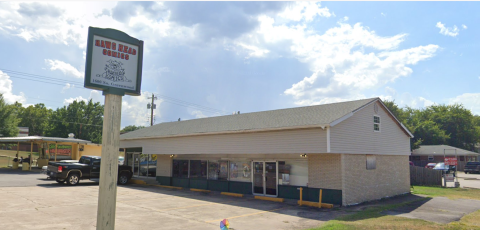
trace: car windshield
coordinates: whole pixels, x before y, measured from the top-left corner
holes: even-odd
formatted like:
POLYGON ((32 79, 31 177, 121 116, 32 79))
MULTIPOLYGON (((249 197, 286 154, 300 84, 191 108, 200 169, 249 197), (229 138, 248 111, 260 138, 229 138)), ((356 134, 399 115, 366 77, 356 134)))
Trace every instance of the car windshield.
POLYGON ((439 164, 435 165, 434 169, 444 169, 444 163, 437 163, 439 164))

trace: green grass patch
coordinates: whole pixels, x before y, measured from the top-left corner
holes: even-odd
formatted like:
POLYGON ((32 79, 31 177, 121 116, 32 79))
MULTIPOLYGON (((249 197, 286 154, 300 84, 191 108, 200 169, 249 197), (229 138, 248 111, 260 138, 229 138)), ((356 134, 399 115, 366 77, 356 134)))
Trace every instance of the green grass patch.
POLYGON ((450 199, 461 199, 459 198, 468 199, 473 199, 480 200, 480 189, 462 188, 447 188, 439 187, 419 186, 414 186, 412 190, 411 189, 412 194, 423 195, 424 195, 432 197, 440 196, 442 197, 446 197, 450 199))
MULTIPOLYGON (((461 220, 447 224, 439 224, 419 219, 413 219, 382 214, 382 212, 404 206, 408 205, 414 202, 421 202, 430 197, 440 196, 452 199, 464 198, 465 199, 480 199, 480 189, 449 188, 420 186, 414 186, 412 190, 413 194, 429 196, 427 198, 396 204, 388 204, 369 207, 360 211, 355 211, 351 214, 340 216, 333 220, 328 221, 323 225, 317 228, 313 228, 309 230, 344 230, 357 229, 361 230, 380 229, 398 229, 439 230, 447 230, 480 229, 480 210, 464 216, 461 220)), ((346 209, 344 212, 349 213, 346 209)))

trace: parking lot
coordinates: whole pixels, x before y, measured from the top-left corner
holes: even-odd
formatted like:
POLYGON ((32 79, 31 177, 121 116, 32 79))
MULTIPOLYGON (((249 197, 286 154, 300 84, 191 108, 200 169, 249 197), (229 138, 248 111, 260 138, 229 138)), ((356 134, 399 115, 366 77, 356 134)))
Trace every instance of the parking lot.
MULTIPOLYGON (((281 203, 257 200, 250 196, 242 198, 224 196, 217 193, 208 194, 189 191, 168 189, 152 186, 130 184, 126 186, 119 186, 117 192, 116 229, 219 229, 220 220, 229 219, 231 229, 306 229, 318 226, 340 214, 330 210, 305 207, 300 207, 291 201, 281 203)), ((50 180, 46 180, 46 176, 35 172, 25 172, 8 169, 0 169, 0 229, 95 229, 97 208, 98 184, 93 182, 81 181, 80 185, 73 187, 59 184, 50 180)))

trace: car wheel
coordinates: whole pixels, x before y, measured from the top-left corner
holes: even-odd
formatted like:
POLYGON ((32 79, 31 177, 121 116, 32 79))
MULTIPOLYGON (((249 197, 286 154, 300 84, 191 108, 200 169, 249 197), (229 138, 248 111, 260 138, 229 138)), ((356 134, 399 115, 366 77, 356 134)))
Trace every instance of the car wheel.
POLYGON ((468 174, 468 172, 465 172, 465 174, 468 174))
POLYGON ((67 184, 70 185, 77 185, 79 182, 79 175, 75 173, 74 174, 70 174, 67 178, 67 184))
POLYGON ((61 184, 64 184, 65 182, 65 180, 56 179, 56 183, 57 182, 61 184))
POLYGON ((121 173, 118 179, 118 183, 122 185, 128 184, 127 183, 129 179, 127 174, 125 173, 121 173))

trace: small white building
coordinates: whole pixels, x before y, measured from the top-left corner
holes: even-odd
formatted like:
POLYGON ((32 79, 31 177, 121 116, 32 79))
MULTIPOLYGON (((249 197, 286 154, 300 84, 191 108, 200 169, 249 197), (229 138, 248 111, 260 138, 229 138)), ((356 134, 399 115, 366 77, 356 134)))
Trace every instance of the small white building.
POLYGON ((298 187, 304 187, 303 200, 318 202, 319 189, 323 190, 323 202, 332 204, 351 205, 410 192, 409 163, 411 133, 396 119, 379 98, 359 100, 329 104, 231 115, 157 124, 153 126, 120 135, 120 148, 126 148, 126 164, 133 165, 136 175, 154 176, 160 184, 220 191, 286 198, 299 199, 298 187))

